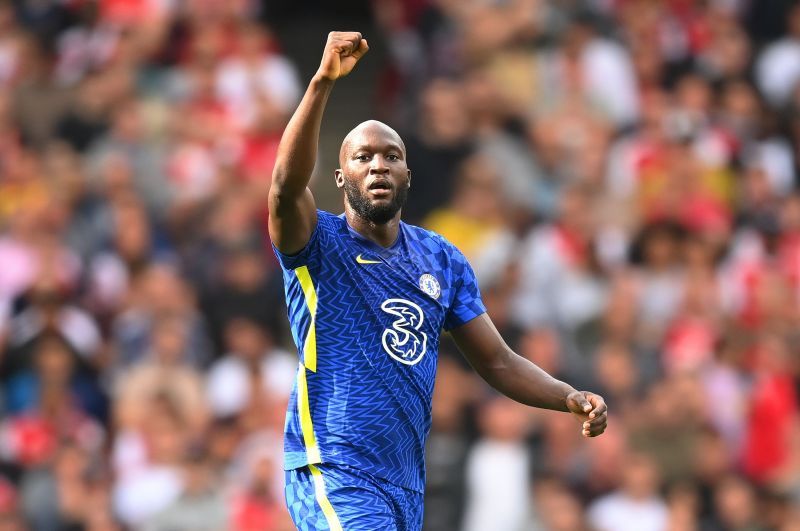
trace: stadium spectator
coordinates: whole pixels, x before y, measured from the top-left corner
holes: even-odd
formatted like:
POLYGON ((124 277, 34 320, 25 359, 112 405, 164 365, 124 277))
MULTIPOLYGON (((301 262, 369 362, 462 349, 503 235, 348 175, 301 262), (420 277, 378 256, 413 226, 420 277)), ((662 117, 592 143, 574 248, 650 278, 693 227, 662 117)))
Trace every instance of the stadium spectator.
POLYGON ((528 472, 531 467, 524 442, 526 427, 525 418, 529 413, 524 407, 505 398, 497 397, 483 405, 479 413, 482 436, 471 449, 466 462, 466 483, 467 495, 463 529, 473 531, 495 526, 505 529, 521 529, 529 516, 526 499, 530 489, 528 472))
POLYGON ((655 531, 667 529, 668 515, 667 506, 658 493, 660 482, 655 463, 642 455, 630 455, 621 475, 621 486, 619 490, 598 499, 589 507, 589 517, 594 527, 602 531, 623 530, 655 531))

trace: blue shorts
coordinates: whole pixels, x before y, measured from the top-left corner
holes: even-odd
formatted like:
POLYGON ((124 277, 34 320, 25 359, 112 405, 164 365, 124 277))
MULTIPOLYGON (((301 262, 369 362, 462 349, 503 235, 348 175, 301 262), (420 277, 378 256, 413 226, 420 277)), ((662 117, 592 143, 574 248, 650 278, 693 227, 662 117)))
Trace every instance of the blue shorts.
POLYGON ((286 471, 285 496, 290 515, 300 531, 320 530, 343 531, 418 531, 422 530, 423 510, 423 494, 382 481, 362 471, 345 465, 319 464, 286 471))

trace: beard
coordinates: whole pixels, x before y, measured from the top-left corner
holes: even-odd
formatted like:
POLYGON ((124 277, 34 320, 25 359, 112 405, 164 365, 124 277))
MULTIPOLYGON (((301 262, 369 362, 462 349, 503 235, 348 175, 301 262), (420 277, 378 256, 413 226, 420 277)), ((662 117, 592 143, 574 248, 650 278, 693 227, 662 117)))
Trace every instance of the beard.
POLYGON ((362 192, 356 183, 345 176, 343 187, 348 203, 358 216, 365 220, 375 224, 382 225, 393 219, 406 202, 409 186, 405 183, 393 189, 394 193, 391 200, 388 204, 373 204, 366 192, 362 192))

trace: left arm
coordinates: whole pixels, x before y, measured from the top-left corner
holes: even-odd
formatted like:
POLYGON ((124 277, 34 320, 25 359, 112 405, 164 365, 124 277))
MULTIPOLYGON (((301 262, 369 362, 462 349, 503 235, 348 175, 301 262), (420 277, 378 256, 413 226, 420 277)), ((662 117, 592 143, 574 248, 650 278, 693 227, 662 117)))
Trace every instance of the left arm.
POLYGON ((494 388, 515 401, 534 407, 570 412, 583 422, 582 432, 584 436, 593 437, 605 432, 607 421, 606 406, 601 396, 585 391, 578 391, 569 385, 554 378, 533 363, 512 351, 502 338, 488 315, 485 313, 450 331, 459 349, 478 374, 494 388))

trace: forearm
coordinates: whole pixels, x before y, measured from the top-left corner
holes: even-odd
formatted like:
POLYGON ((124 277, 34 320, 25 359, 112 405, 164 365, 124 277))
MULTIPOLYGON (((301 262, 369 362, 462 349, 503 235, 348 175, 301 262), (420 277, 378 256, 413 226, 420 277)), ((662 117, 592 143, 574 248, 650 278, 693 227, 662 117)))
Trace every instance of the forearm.
POLYGON ((325 108, 335 80, 347 75, 359 60, 368 50, 368 45, 359 32, 330 32, 326 43, 320 66, 310 83, 298 107, 287 125, 279 145, 269 193, 269 232, 273 245, 284 254, 294 254, 302 250, 309 241, 317 222, 316 204, 308 185, 316 163, 320 129, 325 108))
POLYGON ((568 411, 566 399, 569 394, 576 391, 573 387, 553 377, 533 363, 505 347, 497 357, 497 363, 484 367, 475 367, 479 374, 494 388, 515 401, 535 407, 561 411, 568 411))
POLYGON ((601 434, 605 430, 607 421, 606 406, 601 396, 585 391, 578 391, 569 385, 554 378, 533 363, 513 352, 504 341, 486 313, 485 313, 450 331, 451 335, 461 351, 476 371, 493 387, 513 400, 530 406, 561 411, 569 411, 583 422, 582 431, 584 436, 591 437, 601 434))
POLYGON ((294 197, 300 196, 308 186, 314 167, 317 155, 319 136, 322 119, 328 98, 335 82, 317 75, 312 79, 300 104, 286 127, 280 142, 272 178, 272 184, 278 194, 294 197))
POLYGON ((497 390, 516 401, 536 407, 568 412, 566 401, 568 395, 576 391, 571 386, 552 377, 533 363, 512 351, 501 336, 486 313, 451 331, 451 335, 468 361, 484 380, 497 390))

